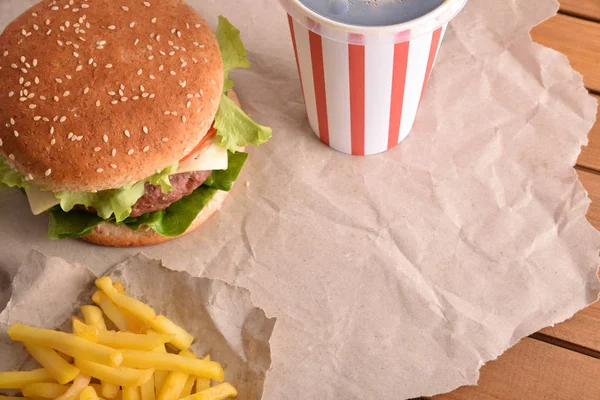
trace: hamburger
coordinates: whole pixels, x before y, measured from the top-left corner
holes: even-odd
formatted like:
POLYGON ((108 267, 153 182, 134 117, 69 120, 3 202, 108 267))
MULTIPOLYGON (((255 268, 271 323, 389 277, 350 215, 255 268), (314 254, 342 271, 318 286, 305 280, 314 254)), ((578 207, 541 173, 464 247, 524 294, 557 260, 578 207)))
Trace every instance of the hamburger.
POLYGON ((49 214, 49 239, 81 238, 96 244, 111 246, 136 246, 157 244, 183 235, 197 228, 221 207, 246 161, 245 147, 265 143, 271 136, 271 129, 256 123, 240 109, 229 74, 232 69, 250 67, 239 31, 222 16, 214 34, 204 19, 182 0, 46 0, 34 6, 7 26, 0 37, 0 188, 15 188, 24 191, 34 215, 49 214))

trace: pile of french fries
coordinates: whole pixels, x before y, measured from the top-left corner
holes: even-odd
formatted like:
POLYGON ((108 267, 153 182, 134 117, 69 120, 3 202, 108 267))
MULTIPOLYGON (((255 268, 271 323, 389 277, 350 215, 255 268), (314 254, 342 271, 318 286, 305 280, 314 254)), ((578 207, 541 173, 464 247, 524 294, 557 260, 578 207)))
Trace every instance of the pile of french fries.
POLYGON ((189 333, 162 315, 157 315, 151 307, 126 295, 123 285, 106 277, 96 279, 97 290, 91 298, 96 305, 81 306, 82 318, 72 317, 72 334, 20 324, 13 324, 7 332, 11 339, 22 343, 30 354, 43 368, 27 371, 0 372, 0 389, 19 390, 24 397, 0 396, 0 400, 47 399, 70 400, 222 400, 238 396, 236 389, 227 382, 211 386, 212 381, 223 382, 224 374, 222 366, 207 355, 202 359, 197 358, 189 349, 194 339, 189 333), (104 316, 118 329, 108 330, 104 316))

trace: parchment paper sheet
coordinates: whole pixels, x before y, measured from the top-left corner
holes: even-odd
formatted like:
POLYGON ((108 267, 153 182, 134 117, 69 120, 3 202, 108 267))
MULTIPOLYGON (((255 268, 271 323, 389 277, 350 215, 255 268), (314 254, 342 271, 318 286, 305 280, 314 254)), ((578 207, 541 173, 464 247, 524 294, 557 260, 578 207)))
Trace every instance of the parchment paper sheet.
MULTIPOLYGON (((554 0, 472 1, 450 26, 412 135, 396 149, 379 156, 358 159, 331 151, 316 139, 307 124, 285 15, 275 0, 194 0, 193 5, 215 26, 218 13, 228 16, 241 30, 255 69, 235 73, 236 87, 247 110, 260 122, 274 126, 274 139, 267 145, 250 151, 250 161, 223 210, 199 231, 180 240, 145 250, 149 257, 163 259, 166 266, 200 276, 216 277, 250 289, 254 303, 279 319, 271 340, 273 366, 265 386, 265 399, 398 399, 444 392, 461 385, 476 383, 479 366, 496 357, 522 337, 566 318, 596 299, 600 288, 596 276, 600 235, 584 220, 589 201, 572 168, 593 122, 596 106, 564 56, 531 42, 529 29, 557 12, 554 0)), ((31 247, 91 266, 98 273, 140 251, 97 248, 78 241, 47 242, 45 217, 33 218, 25 201, 16 191, 0 193, 0 261, 4 275, 0 280, 6 283, 31 247)), ((0 0, 0 24, 4 24, 34 1, 0 0)))
MULTIPOLYGON (((222 363, 227 381, 235 385, 242 395, 239 400, 260 400, 266 374, 271 364, 269 342, 276 319, 267 319, 262 310, 253 306, 247 289, 233 287, 222 281, 203 278, 192 278, 188 273, 171 271, 161 266, 160 261, 151 260, 140 254, 130 259, 108 272, 109 276, 124 283, 128 294, 151 305, 159 314, 163 314, 184 328, 196 338, 191 350, 200 357, 210 353, 212 359, 222 363)), ((92 303, 91 296, 95 290, 94 286, 95 274, 84 266, 55 257, 48 258, 36 251, 32 251, 21 266, 13 284, 14 293, 6 308, 0 315, 0 370, 23 369, 36 365, 20 343, 12 342, 6 333, 6 329, 13 324, 19 322, 41 327, 54 328, 66 327, 69 333, 71 315, 80 315, 79 306, 92 303)))

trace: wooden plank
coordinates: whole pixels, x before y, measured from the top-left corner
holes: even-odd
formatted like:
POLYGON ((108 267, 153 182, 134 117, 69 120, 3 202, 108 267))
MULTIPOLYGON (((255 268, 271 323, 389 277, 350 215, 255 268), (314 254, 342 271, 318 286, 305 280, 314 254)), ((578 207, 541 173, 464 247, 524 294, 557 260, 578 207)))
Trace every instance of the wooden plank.
POLYGON ((594 20, 600 21, 600 1, 596 0, 560 0, 561 6, 561 11, 577 16, 594 20))
POLYGON ((600 398, 600 360, 529 338, 525 338, 515 346, 496 360, 487 364, 482 368, 478 386, 464 387, 458 389, 451 393, 434 397, 434 400, 507 400, 571 400, 594 399, 600 398))
POLYGON ((589 141, 588 146, 582 148, 582 151, 577 162, 578 165, 595 170, 600 171, 600 96, 593 96, 599 101, 598 112, 598 119, 596 123, 590 132, 588 137, 589 141))
POLYGON ((567 55, 574 69, 580 72, 584 77, 584 82, 589 89, 600 92, 600 51, 600 23, 591 22, 577 18, 564 15, 558 15, 539 25, 532 30, 532 38, 539 43, 557 50, 567 55))

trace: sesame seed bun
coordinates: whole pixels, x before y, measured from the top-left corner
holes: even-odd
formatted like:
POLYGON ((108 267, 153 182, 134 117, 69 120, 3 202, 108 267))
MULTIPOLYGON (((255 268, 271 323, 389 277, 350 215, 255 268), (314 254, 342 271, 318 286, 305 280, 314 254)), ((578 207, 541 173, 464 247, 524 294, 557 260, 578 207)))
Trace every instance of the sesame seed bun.
POLYGON ((0 153, 27 178, 52 190, 92 191, 118 188, 143 179, 178 161, 193 149, 210 128, 217 110, 223 86, 223 65, 217 41, 206 22, 182 0, 96 0, 88 2, 77 1, 71 6, 68 1, 45 0, 12 22, 0 36, 0 153))
MULTIPOLYGON (((124 225, 118 225, 106 222, 100 225, 95 228, 93 233, 82 238, 84 240, 88 242, 104 246, 115 247, 135 247, 155 245, 176 239, 178 237, 165 237, 148 228, 135 231, 124 225)), ((179 237, 185 236, 198 228, 205 222, 215 213, 220 210, 229 193, 230 192, 218 191, 211 201, 201 212, 185 233, 179 237)))

